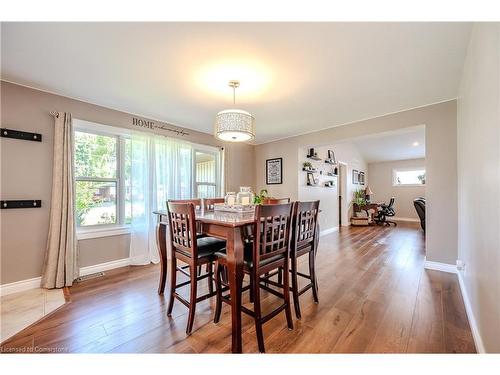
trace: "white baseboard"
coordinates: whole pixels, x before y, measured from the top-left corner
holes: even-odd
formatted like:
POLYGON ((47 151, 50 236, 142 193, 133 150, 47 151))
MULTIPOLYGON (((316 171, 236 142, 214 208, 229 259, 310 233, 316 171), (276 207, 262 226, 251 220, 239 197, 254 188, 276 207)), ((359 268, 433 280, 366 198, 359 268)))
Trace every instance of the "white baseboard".
POLYGON ((387 219, 390 220, 399 221, 408 222, 420 222, 420 220, 416 218, 408 218, 393 216, 395 217, 389 218, 387 219))
POLYGON ((457 269, 455 264, 449 264, 438 262, 429 261, 425 260, 424 263, 424 268, 427 269, 440 271, 450 273, 457 273, 457 269))
POLYGON ((121 259, 103 263, 89 266, 80 268, 79 272, 79 276, 84 276, 95 273, 128 266, 130 265, 130 258, 125 258, 121 259))
POLYGON ((478 325, 473 312, 471 302, 468 295, 463 278, 462 272, 458 271, 457 274, 459 282, 460 288, 464 303, 466 312, 473 337, 475 343, 476 349, 479 353, 486 353, 482 339, 480 333, 478 325))
POLYGON ((35 277, 37 278, 28 279, 15 282, 11 283, 5 284, 0 285, 0 296, 5 296, 11 294, 41 287, 41 277, 35 277))
POLYGON ((339 227, 334 227, 332 228, 326 229, 322 231, 320 231, 320 237, 339 231, 339 227))
MULTIPOLYGON (((0 296, 5 296, 11 294, 41 287, 41 277, 35 277, 37 278, 28 279, 15 282, 7 284, 0 285, 0 296)), ((94 265, 80 268, 79 272, 79 276, 83 276, 95 273, 113 269, 123 267, 130 265, 130 258, 121 259, 94 265)))

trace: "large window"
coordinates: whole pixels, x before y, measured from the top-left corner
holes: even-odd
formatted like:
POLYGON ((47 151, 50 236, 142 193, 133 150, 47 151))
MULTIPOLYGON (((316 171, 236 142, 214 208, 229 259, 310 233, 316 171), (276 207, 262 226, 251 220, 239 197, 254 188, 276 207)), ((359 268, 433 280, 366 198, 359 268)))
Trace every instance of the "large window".
MULTIPOLYGON (((115 134, 75 125, 74 144, 76 211, 76 221, 78 227, 85 228, 121 226, 130 223, 130 152, 130 141, 126 135, 118 133, 115 134)), ((76 123, 81 124, 77 119, 76 123)))
POLYGON ((425 185, 426 172, 424 168, 409 168, 405 169, 393 169, 393 186, 418 186, 425 185))
POLYGON ((147 197, 142 185, 147 172, 155 169, 155 189, 151 190, 156 195, 157 209, 163 209, 167 199, 211 198, 221 196, 221 154, 217 148, 178 142, 172 139, 159 136, 148 138, 137 138, 127 130, 88 122, 75 119, 74 148, 75 171, 76 215, 77 227, 88 233, 100 228, 114 230, 126 227, 132 220, 132 211, 135 219, 140 215, 147 197), (154 150, 154 157, 150 157, 148 150, 154 150), (154 163, 153 169, 143 163, 154 163), (132 173, 133 162, 136 172, 132 173))

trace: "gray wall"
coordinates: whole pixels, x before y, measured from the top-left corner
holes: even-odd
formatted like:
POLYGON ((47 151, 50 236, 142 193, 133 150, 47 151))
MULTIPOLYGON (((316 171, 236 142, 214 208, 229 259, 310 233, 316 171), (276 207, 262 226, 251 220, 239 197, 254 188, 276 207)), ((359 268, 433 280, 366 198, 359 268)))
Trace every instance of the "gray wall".
POLYGON ((273 196, 289 196, 296 200, 298 196, 298 177, 297 158, 298 148, 309 145, 326 145, 358 137, 420 125, 426 125, 426 174, 427 178, 426 195, 427 202, 426 223, 427 227, 426 242, 427 260, 455 264, 457 257, 457 179, 456 134, 456 100, 446 102, 361 121, 347 125, 335 127, 299 136, 259 145, 255 147, 256 163, 256 189, 267 188, 273 196), (283 157, 283 185, 265 185, 265 160, 273 157, 283 157))
MULTIPOLYGON (((41 133, 43 137, 42 143, 1 138, 0 142, 1 150, 1 199, 42 199, 42 209, 1 210, 1 262, 0 283, 4 284, 40 276, 46 244, 51 193, 53 138, 54 121, 49 112, 54 110, 71 112, 75 118, 118 127, 132 128, 132 115, 61 96, 55 95, 9 83, 0 80, 1 108, 1 127, 41 133)), ((87 266, 128 257, 128 247, 129 235, 79 241, 80 266, 87 266)), ((234 189, 240 186, 254 186, 254 146, 243 144, 225 144, 227 160, 233 160, 225 166, 226 176, 226 185, 234 189), (242 165, 249 166, 242 169, 242 165)), ((215 146, 223 146, 212 135, 187 129, 189 136, 181 138, 188 141, 215 146)))
POLYGON ((458 105, 458 157, 459 233, 458 241, 459 257, 465 264, 465 270, 461 272, 474 317, 486 351, 500 353, 500 165, 500 60, 500 27, 498 23, 476 24, 473 29, 463 74, 458 105))
POLYGON ((393 186, 393 169, 402 168, 414 168, 425 167, 425 159, 416 159, 392 161, 383 162, 369 163, 368 167, 370 178, 369 186, 373 192, 372 201, 377 202, 389 202, 391 197, 395 197, 395 205, 396 217, 401 218, 418 220, 418 216, 413 205, 413 200, 418 197, 425 197, 425 186, 393 186))

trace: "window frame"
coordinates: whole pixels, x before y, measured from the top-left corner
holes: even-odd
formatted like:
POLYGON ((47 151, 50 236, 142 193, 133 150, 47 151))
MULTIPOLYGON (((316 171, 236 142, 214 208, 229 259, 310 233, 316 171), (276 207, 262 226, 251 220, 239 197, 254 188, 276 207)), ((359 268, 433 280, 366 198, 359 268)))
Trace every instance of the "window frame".
POLYGON ((222 159, 221 150, 216 147, 196 144, 192 144, 192 196, 198 199, 198 186, 202 185, 205 186, 215 186, 215 198, 223 196, 222 185, 223 185, 221 176, 222 174, 221 166, 222 159), (196 152, 210 154, 214 155, 215 159, 215 183, 205 182, 197 182, 196 177, 196 152))
POLYGON ((392 179, 392 186, 395 187, 425 187, 426 183, 420 184, 422 183, 412 184, 400 184, 396 183, 397 175, 398 172, 417 171, 423 170, 425 174, 426 172, 426 168, 425 166, 422 166, 418 167, 413 167, 397 168, 393 168, 392 179))
MULTIPOLYGON (((95 123, 78 119, 74 119, 73 133, 80 132, 109 137, 116 139, 116 177, 110 178, 79 176, 74 175, 74 186, 78 181, 99 182, 116 182, 116 223, 87 225, 83 226, 76 226, 78 239, 83 239, 108 236, 119 234, 125 234, 130 232, 130 224, 125 224, 125 177, 124 173, 125 167, 125 147, 126 139, 130 137, 130 132, 110 126, 95 123)), ((76 166, 75 154, 73 162, 76 166)), ((75 189, 75 202, 76 200, 76 187, 75 189)))

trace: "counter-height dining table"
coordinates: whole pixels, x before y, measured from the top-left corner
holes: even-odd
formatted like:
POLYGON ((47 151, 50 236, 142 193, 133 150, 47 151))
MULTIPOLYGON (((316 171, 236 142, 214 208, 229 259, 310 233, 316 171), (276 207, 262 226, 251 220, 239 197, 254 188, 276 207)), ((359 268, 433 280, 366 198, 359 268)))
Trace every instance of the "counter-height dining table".
MULTIPOLYGON (((228 280, 230 292, 232 327, 232 353, 242 353, 242 347, 241 303, 242 301, 241 291, 243 279, 243 236, 245 227, 255 222, 255 217, 254 212, 245 212, 241 213, 217 211, 196 211, 196 219, 202 226, 203 233, 215 237, 226 240, 227 262, 228 280)), ((168 215, 167 211, 154 211, 158 218, 157 231, 157 240, 160 256, 161 267, 158 294, 164 294, 167 273, 167 237, 168 215)))

